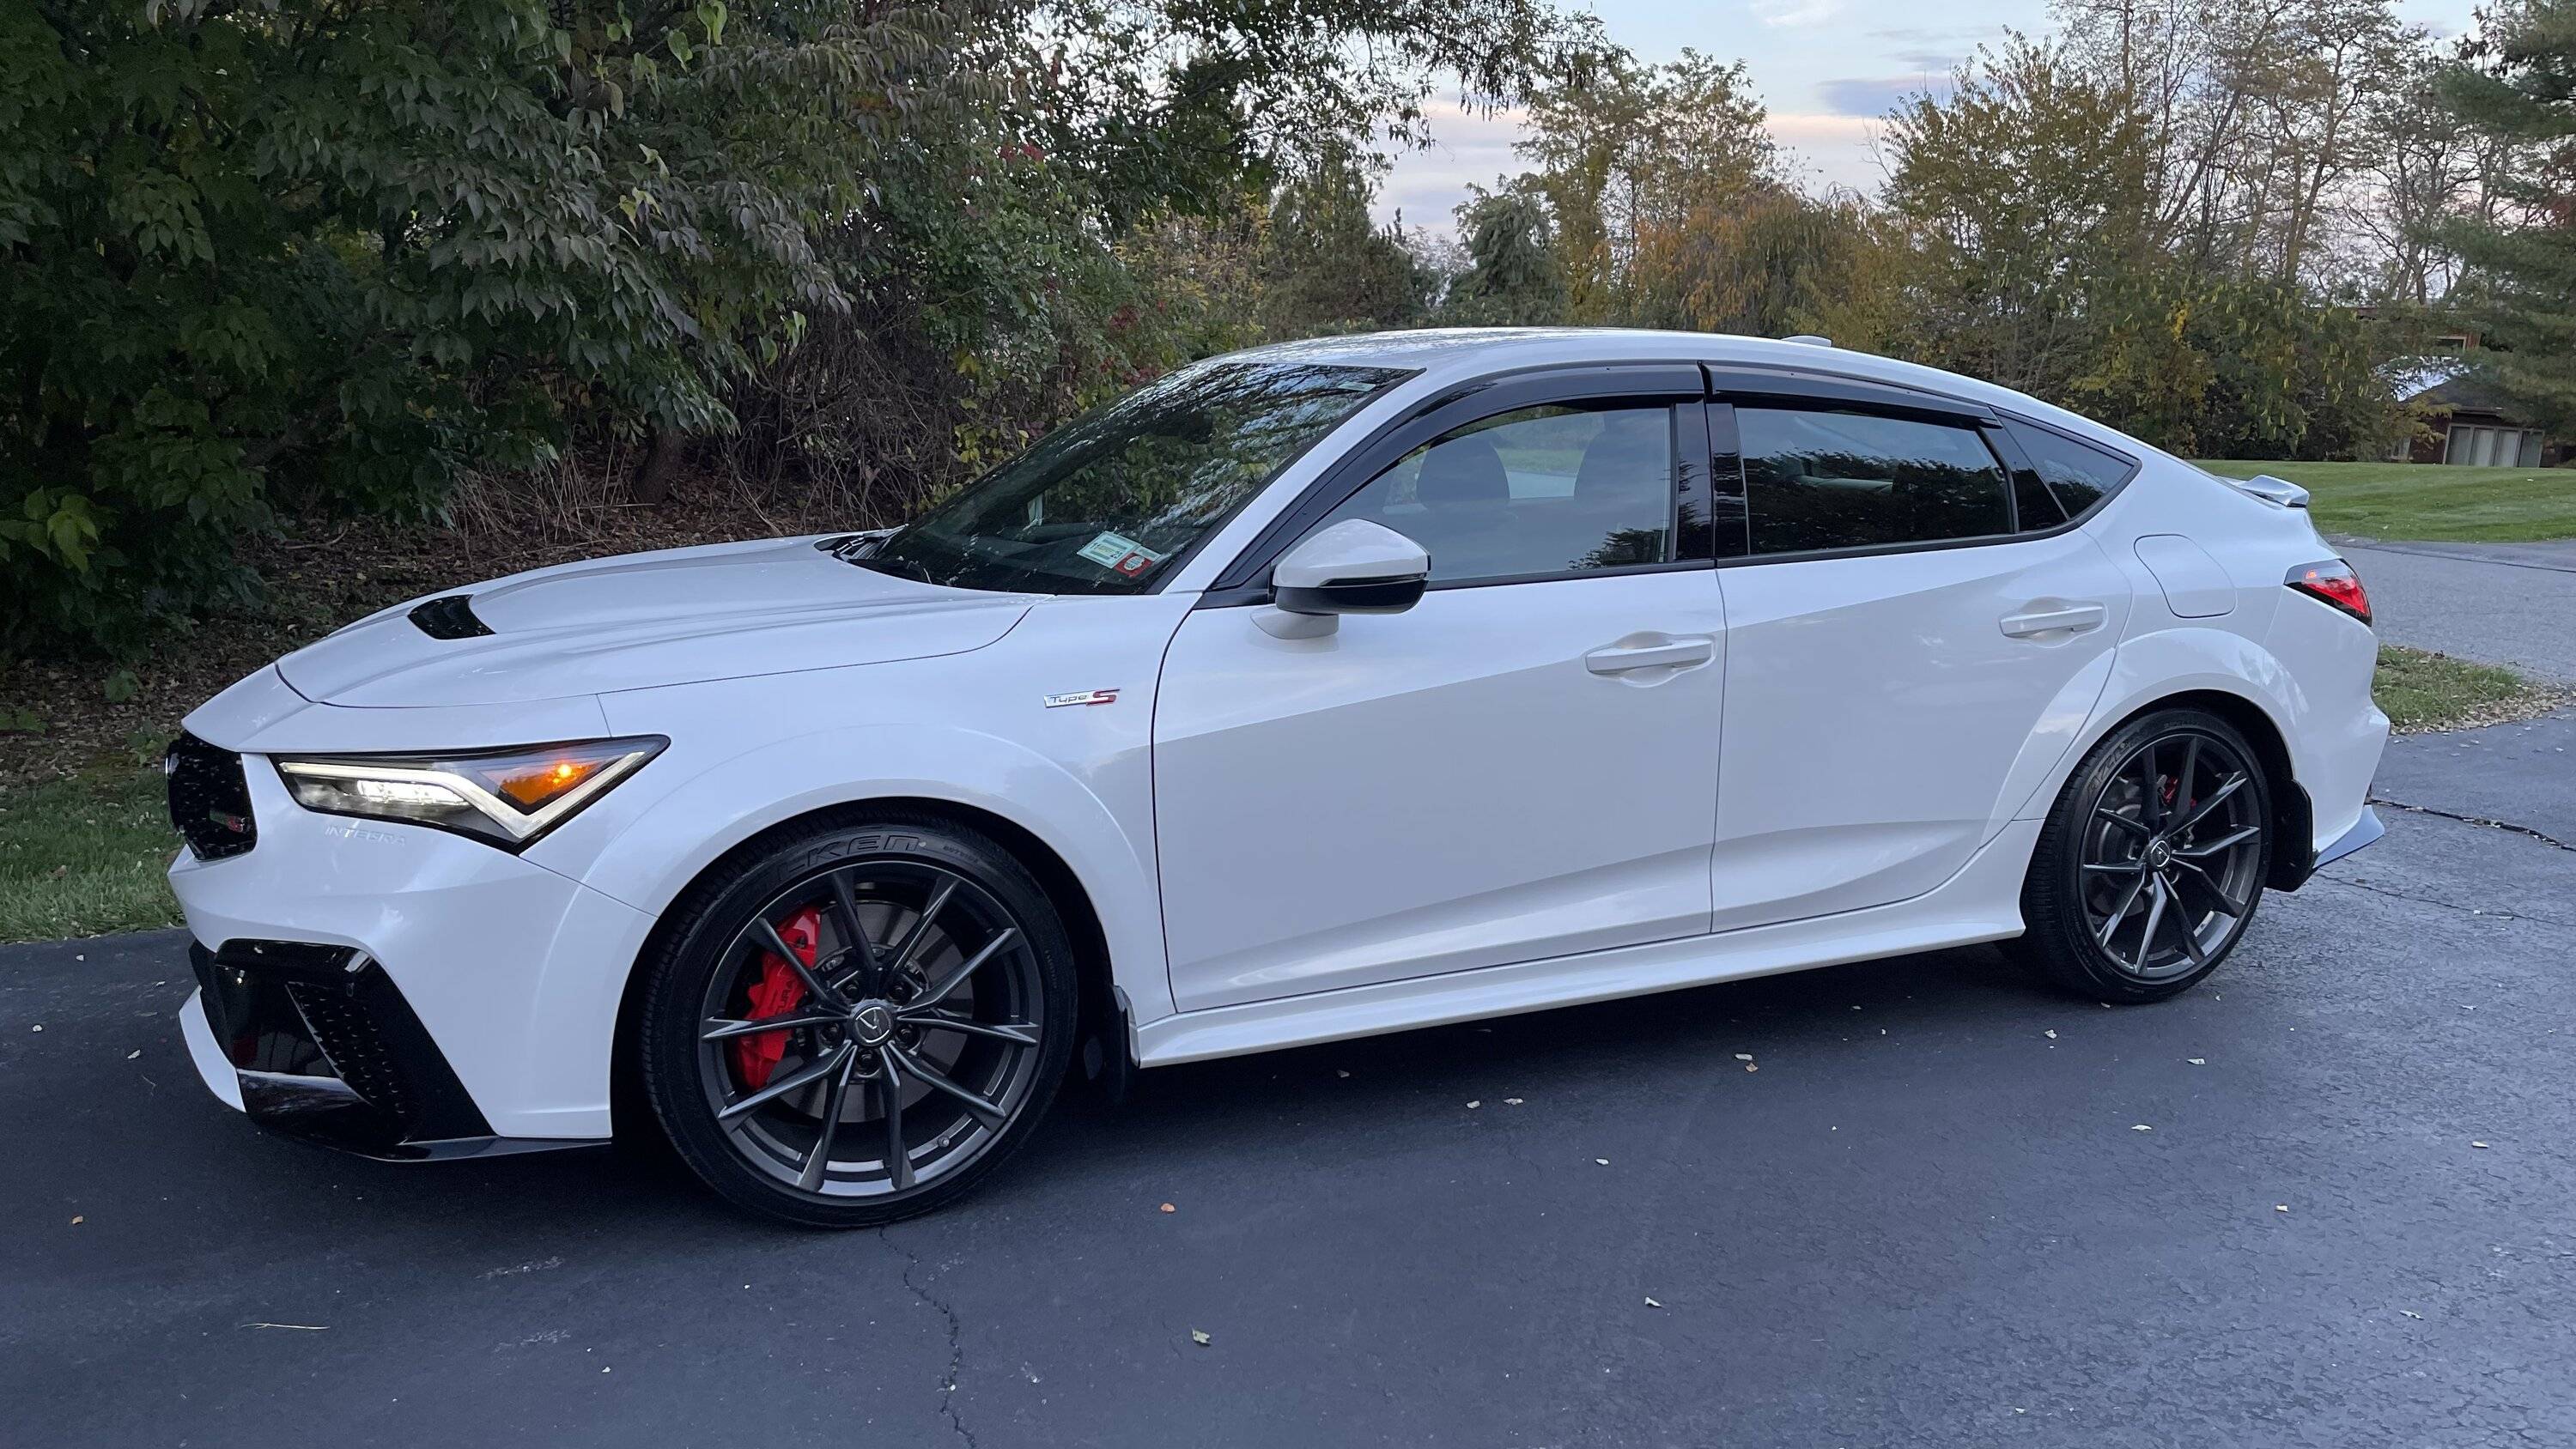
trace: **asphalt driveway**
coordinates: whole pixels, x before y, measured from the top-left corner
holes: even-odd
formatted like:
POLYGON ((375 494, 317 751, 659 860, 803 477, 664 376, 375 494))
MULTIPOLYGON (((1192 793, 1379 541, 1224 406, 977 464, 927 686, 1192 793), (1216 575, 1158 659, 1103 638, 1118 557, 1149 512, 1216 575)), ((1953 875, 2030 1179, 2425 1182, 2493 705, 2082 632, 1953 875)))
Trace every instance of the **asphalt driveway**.
POLYGON ((2525 544, 2426 543, 2338 540, 2339 551, 2356 567, 2369 591, 2379 633, 2394 642, 2489 663, 2513 666, 2533 676, 2562 683, 2576 683, 2576 569, 2576 540, 2525 544))
POLYGON ((2523 1445, 2576 1442, 2576 850, 2576 772, 2568 718, 2392 747, 2390 835, 2295 896, 2273 896, 2237 959, 2209 986, 2166 1006, 2115 1011, 2038 992, 1979 949, 1147 1075, 1124 1109, 1074 1099, 1016 1168, 964 1209, 871 1235, 811 1236, 742 1222, 663 1170, 588 1153, 407 1170, 266 1139, 201 1091, 170 1019, 186 974, 172 935, 0 950, 0 1439, 25 1444, 1064 1445, 2523 1445))

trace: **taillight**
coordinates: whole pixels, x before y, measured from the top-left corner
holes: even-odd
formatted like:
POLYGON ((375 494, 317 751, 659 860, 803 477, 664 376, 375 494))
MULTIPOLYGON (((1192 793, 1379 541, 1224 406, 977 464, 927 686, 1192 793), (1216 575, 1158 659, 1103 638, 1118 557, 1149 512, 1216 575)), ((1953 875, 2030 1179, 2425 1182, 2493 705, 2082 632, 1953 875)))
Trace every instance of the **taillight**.
POLYGON ((2287 586, 2348 614, 2366 625, 2371 624, 2372 614, 2365 589, 2355 570, 2340 558, 2292 568, 2285 579, 2287 586))

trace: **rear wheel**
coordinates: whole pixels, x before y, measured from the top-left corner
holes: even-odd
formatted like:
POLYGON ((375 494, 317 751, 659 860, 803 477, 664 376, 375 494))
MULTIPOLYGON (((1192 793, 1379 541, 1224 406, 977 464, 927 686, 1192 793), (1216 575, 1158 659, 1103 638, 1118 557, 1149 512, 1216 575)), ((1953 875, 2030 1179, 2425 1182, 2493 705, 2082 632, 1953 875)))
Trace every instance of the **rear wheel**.
POLYGON ((649 965, 642 1058, 645 1092, 679 1156, 718 1193, 748 1209, 806 1225, 861 1228, 931 1210, 963 1195, 1028 1138, 1056 1094, 1069 1058, 1076 1007, 1068 938, 1046 894, 1007 852, 980 834, 931 818, 899 818, 821 828, 781 843, 696 889, 667 945, 649 965))
POLYGON ((2271 786, 2256 753, 2232 725, 2205 710, 2178 708, 2155 712, 2125 725, 2095 747, 2062 790, 2038 842, 2021 898, 2027 933, 2014 944, 2018 953, 2066 988, 2107 1002, 2146 1002, 2174 996, 2208 975, 2230 953, 2253 917, 2269 867, 2271 786))

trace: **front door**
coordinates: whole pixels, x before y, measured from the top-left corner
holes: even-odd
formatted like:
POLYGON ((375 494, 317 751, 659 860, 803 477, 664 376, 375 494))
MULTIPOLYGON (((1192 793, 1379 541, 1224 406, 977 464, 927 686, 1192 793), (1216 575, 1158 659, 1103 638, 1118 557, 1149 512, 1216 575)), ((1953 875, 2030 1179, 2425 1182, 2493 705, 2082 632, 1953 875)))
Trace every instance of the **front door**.
POLYGON ((1181 626, 1165 659, 1155 721, 1156 818, 1173 995, 1184 1011, 1694 935, 1707 930, 1725 626, 1715 579, 1690 540, 1704 538, 1704 515, 1683 505, 1699 474, 1676 468, 1675 427, 1700 428, 1698 405, 1612 398, 1547 403, 1469 419, 1411 447, 1312 526, 1365 517, 1415 537, 1432 558, 1432 589, 1405 614, 1347 616, 1323 639, 1278 640, 1255 625, 1250 607, 1199 608, 1181 626))

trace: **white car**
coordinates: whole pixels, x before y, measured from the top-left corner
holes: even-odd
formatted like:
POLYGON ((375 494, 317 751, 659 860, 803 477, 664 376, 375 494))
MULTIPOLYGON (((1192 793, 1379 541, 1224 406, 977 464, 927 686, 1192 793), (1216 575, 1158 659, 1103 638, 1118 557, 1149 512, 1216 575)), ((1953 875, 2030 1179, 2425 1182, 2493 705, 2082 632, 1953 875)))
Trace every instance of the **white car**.
POLYGON ((743 1207, 809 1225, 872 1225, 957 1199, 1031 1135, 1073 1064, 1094 1076, 1930 949, 2003 941, 2088 998, 2143 1003, 2189 988, 2230 953, 2260 900, 2380 833, 2365 793, 2384 741, 2366 599, 2286 483, 2230 484, 2077 415, 1977 381, 1800 340, 1542 329, 1403 333, 1265 347, 1188 367, 1075 422, 901 530, 683 549, 542 569, 383 611, 259 671, 193 713, 169 757, 172 816, 189 844, 170 874, 198 947, 184 1030, 207 1085, 263 1123, 396 1159, 565 1146, 660 1130, 712 1188, 743 1207))

